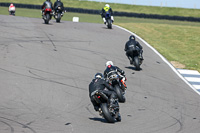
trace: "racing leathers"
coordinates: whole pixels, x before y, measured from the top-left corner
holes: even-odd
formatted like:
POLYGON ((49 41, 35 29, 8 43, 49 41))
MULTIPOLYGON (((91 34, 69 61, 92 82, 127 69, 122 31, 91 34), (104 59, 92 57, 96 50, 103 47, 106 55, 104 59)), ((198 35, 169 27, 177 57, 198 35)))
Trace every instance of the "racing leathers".
POLYGON ((11 14, 15 15, 15 6, 11 3, 8 10, 9 11, 9 15, 13 15, 11 14))
POLYGON ((104 22, 104 25, 106 23, 106 19, 105 19, 107 11, 109 14, 110 12, 112 22, 114 22, 114 20, 112 8, 105 6, 103 9, 102 7, 101 16, 104 22))
POLYGON ((93 79, 91 83, 89 85, 89 96, 92 103, 94 107, 95 111, 98 111, 100 107, 99 108, 99 103, 98 105, 94 99, 93 99, 91 95, 94 91, 99 90, 104 93, 104 94, 108 96, 111 107, 113 105, 117 97, 113 87, 108 84, 104 79, 98 78, 94 78, 96 79, 93 79), (106 88, 108 89, 105 89, 106 88))
POLYGON ((140 43, 133 39, 130 39, 125 45, 125 49, 124 50, 126 51, 126 55, 130 61, 130 64, 133 64, 133 61, 131 57, 133 53, 133 52, 137 51, 139 54, 139 58, 143 60, 143 55, 142 57, 143 49, 142 51, 143 48, 140 44, 140 43))
POLYGON ((54 9, 55 11, 58 10, 58 7, 62 8, 60 9, 62 12, 62 16, 64 11, 64 6, 62 2, 60 1, 56 1, 54 4, 54 9))
POLYGON ((42 10, 42 17, 44 14, 44 12, 46 8, 49 8, 53 10, 53 5, 51 1, 49 0, 48 2, 48 0, 44 2, 41 8, 42 10))
POLYGON ((109 78, 110 76, 115 74, 119 75, 121 83, 122 81, 124 86, 126 88, 127 88, 125 84, 126 79, 125 74, 125 72, 123 70, 116 66, 108 65, 105 71, 104 72, 104 78, 108 80, 109 83, 109 78))

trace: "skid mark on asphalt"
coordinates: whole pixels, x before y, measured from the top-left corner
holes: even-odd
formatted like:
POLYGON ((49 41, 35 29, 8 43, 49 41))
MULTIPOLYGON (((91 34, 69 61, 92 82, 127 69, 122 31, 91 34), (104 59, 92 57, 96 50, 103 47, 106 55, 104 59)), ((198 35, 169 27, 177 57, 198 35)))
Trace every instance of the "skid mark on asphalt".
MULTIPOLYGON (((38 133, 30 127, 24 124, 14 120, 3 117, 0 117, 0 119, 4 119, 2 120, 13 122, 21 126, 23 127, 21 128, 26 128, 30 130, 31 132, 36 133, 38 133)), ((14 127, 13 129, 8 123, 7 126, 8 124, 11 129, 11 133, 15 132, 14 131, 14 127)), ((2 123, 6 124, 6 122, 0 121, 0 122, 4 122, 2 123)))
POLYGON ((86 91, 88 90, 85 88, 78 87, 64 83, 52 80, 50 80, 43 78, 36 77, 30 76, 23 74, 22 74, 15 72, 11 71, 1 68, 0 69, 1 70, 14 74, 17 74, 18 75, 27 77, 35 79, 49 82, 58 84, 63 85, 70 87, 75 88, 86 91))

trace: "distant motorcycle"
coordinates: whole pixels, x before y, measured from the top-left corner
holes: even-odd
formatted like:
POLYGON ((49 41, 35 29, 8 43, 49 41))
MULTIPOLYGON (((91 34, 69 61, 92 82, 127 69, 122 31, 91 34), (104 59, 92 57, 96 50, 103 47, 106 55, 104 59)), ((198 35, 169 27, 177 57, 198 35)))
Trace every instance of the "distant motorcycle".
POLYGON ((105 16, 107 28, 110 29, 112 29, 112 22, 111 15, 108 11, 105 16))
POLYGON ((53 12, 51 8, 46 8, 44 12, 43 17, 45 24, 49 24, 49 22, 51 19, 53 15, 53 12))
POLYGON ((119 105, 117 101, 115 101, 115 105, 114 107, 110 107, 108 100, 109 102, 109 100, 107 96, 105 94, 98 90, 94 91, 91 95, 96 102, 97 103, 101 106, 100 107, 99 114, 107 120, 107 122, 111 123, 115 123, 117 121, 121 121, 121 117, 119 111, 119 105))
POLYGON ((140 67, 143 62, 144 61, 140 58, 139 57, 139 49, 137 46, 131 56, 133 63, 134 67, 135 65, 136 70, 140 70, 141 68, 140 67))
POLYGON ((117 74, 114 74, 110 75, 108 79, 109 79, 109 83, 115 88, 115 91, 118 97, 119 101, 119 102, 124 103, 126 101, 125 94, 126 90, 126 86, 125 82, 121 79, 120 78, 119 74, 115 73, 117 74))
POLYGON ((55 9, 54 18, 57 20, 55 21, 59 23, 61 19, 61 18, 63 15, 62 8, 59 6, 55 9))

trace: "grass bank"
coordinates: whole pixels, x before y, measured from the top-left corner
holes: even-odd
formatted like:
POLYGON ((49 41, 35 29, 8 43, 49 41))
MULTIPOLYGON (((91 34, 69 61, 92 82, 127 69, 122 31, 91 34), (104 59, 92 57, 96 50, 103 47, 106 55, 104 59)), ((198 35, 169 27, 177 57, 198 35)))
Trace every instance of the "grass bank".
MULTIPOLYGON (((115 17, 115 21, 117 25, 121 26, 135 33, 141 37, 161 53, 164 57, 170 61, 176 61, 182 64, 184 64, 186 69, 191 69, 200 71, 200 35, 199 37, 200 31, 200 23, 192 22, 170 21, 166 20, 144 19, 124 17, 115 17)), ((66 13, 62 19, 68 21, 72 21, 72 17, 76 16, 80 18, 80 22, 102 23, 100 15, 94 15, 74 13, 66 13)), ((40 10, 28 9, 17 9, 16 16, 20 16, 40 18, 41 14, 40 10)), ((7 7, 0 7, 0 14, 8 15, 7 7)), ((41 23, 43 22, 42 18, 41 23)))
MULTIPOLYGON (((110 4, 114 11, 132 12, 136 13, 155 14, 163 15, 176 16, 196 17, 200 17, 200 10, 198 9, 191 9, 177 8, 163 7, 145 6, 144 6, 121 4, 110 3, 110 4)), ((79 8, 92 9, 101 10, 101 8, 106 4, 103 2, 93 2, 85 0, 62 0, 63 4, 64 2, 65 7, 72 7, 79 8)), ((33 1, 27 0, 14 0, 14 4, 15 3, 33 4, 38 5, 43 5, 41 4, 45 1, 43 0, 31 0, 33 1)), ((10 3, 13 2, 13 0, 0 0, 0 2, 10 3)), ((52 0, 53 3, 56 0, 52 0)))

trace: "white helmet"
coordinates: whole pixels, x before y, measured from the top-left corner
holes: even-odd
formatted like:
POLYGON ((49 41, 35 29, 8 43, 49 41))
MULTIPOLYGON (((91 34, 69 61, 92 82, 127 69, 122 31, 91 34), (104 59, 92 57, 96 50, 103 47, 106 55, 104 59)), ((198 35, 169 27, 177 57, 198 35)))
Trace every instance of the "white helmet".
POLYGON ((109 7, 110 9, 110 5, 108 4, 106 4, 105 7, 109 7))
POLYGON ((109 65, 113 66, 113 62, 111 61, 107 61, 105 65, 106 65, 107 68, 109 65))

